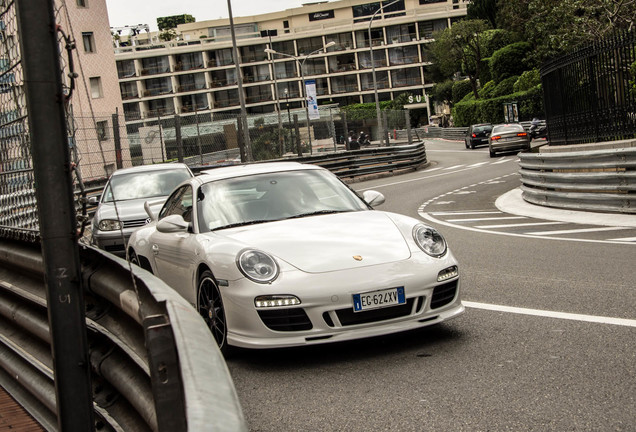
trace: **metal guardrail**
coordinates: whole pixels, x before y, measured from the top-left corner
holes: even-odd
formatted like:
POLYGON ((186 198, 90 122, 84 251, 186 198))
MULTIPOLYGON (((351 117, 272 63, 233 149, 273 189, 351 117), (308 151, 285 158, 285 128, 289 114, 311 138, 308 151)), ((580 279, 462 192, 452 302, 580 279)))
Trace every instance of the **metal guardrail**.
POLYGON ((407 169, 416 169, 427 162, 426 151, 424 141, 415 144, 368 148, 364 149, 331 153, 292 159, 299 162, 315 164, 328 169, 341 178, 351 178, 373 174, 386 173, 407 169))
MULTIPOLYGON (((203 431, 208 430, 247 431, 247 426, 228 370, 211 334, 198 313, 181 297, 149 273, 105 252, 83 245, 80 249, 88 332, 90 366, 92 371, 94 412, 97 430, 116 431, 203 431)), ((47 316, 44 267, 39 246, 31 243, 0 240, 0 380, 0 384, 48 431, 58 430, 53 362, 47 316)))
POLYGON ((520 161, 523 199, 533 204, 576 210, 636 214, 636 147, 564 152, 523 152, 519 154, 520 161))

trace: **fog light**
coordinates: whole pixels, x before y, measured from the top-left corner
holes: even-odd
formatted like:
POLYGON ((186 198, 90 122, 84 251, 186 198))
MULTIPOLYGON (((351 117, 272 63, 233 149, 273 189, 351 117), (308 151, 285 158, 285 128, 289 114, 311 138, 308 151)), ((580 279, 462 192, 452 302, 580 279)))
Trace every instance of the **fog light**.
POLYGON ((289 306, 293 306, 301 304, 301 302, 296 296, 290 295, 267 295, 263 296, 259 296, 255 298, 254 303, 257 308, 280 307, 289 306))
POLYGON ((443 270, 438 273, 437 281, 440 282, 445 281, 454 277, 458 276, 458 267, 456 266, 452 266, 443 270))

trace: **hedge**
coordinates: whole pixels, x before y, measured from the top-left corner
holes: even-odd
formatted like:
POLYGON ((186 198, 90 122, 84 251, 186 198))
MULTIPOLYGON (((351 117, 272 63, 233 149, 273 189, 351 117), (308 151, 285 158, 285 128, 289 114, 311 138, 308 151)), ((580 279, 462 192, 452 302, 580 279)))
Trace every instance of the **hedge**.
POLYGON ((487 122, 494 123, 502 123, 505 121, 504 116, 503 104, 516 101, 518 105, 520 121, 525 121, 530 120, 535 116, 540 118, 544 117, 543 98, 543 93, 540 85, 539 85, 527 91, 515 93, 490 99, 482 99, 457 103, 452 110, 453 119, 455 127, 465 127, 474 124, 487 122))
POLYGON ((524 60, 531 48, 530 44, 526 42, 518 42, 506 46, 494 52, 490 59, 490 64, 492 79, 494 79, 497 83, 511 76, 519 75, 526 70, 525 62, 524 60))

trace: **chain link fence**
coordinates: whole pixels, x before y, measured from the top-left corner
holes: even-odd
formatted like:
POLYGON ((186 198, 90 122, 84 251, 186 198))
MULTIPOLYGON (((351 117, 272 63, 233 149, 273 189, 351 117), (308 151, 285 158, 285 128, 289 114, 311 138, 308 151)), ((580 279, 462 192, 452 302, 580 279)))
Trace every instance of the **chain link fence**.
POLYGON ((35 184, 29 139, 27 106, 18 35, 16 10, 14 2, 3 2, 0 11, 0 42, 1 46, 0 63, 0 206, 0 235, 7 238, 36 240, 38 231, 38 217, 36 209, 35 184))

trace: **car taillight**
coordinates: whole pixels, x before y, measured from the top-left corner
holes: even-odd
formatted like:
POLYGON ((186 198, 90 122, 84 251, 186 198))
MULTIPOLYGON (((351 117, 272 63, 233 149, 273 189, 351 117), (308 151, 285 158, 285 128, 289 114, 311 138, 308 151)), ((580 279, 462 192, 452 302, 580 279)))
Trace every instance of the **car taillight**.
POLYGON ((498 140, 502 137, 500 136, 493 136, 492 135, 491 140, 498 140))
POLYGON ((523 133, 518 133, 517 136, 522 137, 528 136, 527 135, 527 133, 525 132, 521 132, 523 133))
POLYGON ((474 132, 472 135, 472 138, 476 138, 476 134, 474 132))

